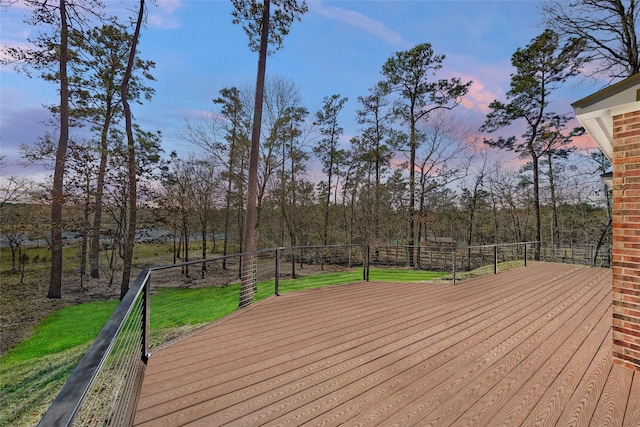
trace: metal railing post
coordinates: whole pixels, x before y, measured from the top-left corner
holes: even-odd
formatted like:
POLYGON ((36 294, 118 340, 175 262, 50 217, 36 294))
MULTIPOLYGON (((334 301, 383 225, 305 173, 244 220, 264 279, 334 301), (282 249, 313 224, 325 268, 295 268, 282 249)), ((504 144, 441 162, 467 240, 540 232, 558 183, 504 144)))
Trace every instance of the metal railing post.
POLYGON ((370 245, 366 245, 365 248, 365 253, 363 267, 363 280, 368 281, 369 281, 369 276, 370 256, 370 245))
POLYGON ((142 361, 146 364, 150 355, 149 348, 149 341, 150 319, 150 275, 144 285, 142 312, 142 353, 141 357, 142 361))
POLYGON ((452 273, 452 283, 455 284, 456 284, 456 269, 457 265, 456 260, 456 248, 454 245, 453 249, 452 253, 453 253, 452 273))
POLYGON ((527 266, 527 243, 524 243, 524 266, 527 266))
POLYGON ((275 286, 274 292, 276 296, 279 296, 279 283, 280 269, 281 249, 283 248, 277 248, 276 251, 275 269, 274 288, 275 286))
POLYGON ((494 274, 497 274, 498 272, 498 246, 496 245, 495 244, 493 248, 494 250, 494 274))

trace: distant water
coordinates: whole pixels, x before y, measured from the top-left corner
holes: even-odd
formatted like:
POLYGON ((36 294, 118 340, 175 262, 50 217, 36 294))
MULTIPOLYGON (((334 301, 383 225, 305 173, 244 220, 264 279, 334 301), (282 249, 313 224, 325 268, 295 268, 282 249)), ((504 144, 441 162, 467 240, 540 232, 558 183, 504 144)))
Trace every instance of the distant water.
MULTIPOLYGON (((164 243, 173 240, 173 235, 171 231, 163 229, 150 228, 136 230, 135 238, 137 243, 164 243)), ((30 239, 24 236, 20 242, 22 246, 41 247, 47 247, 48 244, 46 239, 30 239)), ((79 242, 83 236, 77 232, 63 232, 63 243, 71 244, 79 242)), ((201 241, 201 233, 191 233, 189 240, 193 242, 197 242, 201 241)), ((10 246, 5 236, 0 235, 0 247, 4 248, 10 246)), ((215 240, 222 240, 224 237, 224 233, 215 233, 215 240)), ((108 242, 112 239, 108 237, 102 237, 101 242, 108 242)), ((209 236, 210 240, 213 237, 209 236)))

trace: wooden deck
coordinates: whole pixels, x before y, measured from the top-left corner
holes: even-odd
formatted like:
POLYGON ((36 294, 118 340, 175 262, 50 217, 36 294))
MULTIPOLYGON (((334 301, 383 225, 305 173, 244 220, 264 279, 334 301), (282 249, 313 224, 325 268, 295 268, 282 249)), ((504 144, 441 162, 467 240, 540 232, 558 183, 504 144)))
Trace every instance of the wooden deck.
POLYGON ((148 363, 134 424, 165 426, 190 425, 230 426, 297 425, 518 426, 640 426, 640 375, 611 363, 611 272, 607 270, 540 262, 524 267, 451 285, 444 283, 409 283, 363 282, 288 294, 265 301, 154 354, 148 363))

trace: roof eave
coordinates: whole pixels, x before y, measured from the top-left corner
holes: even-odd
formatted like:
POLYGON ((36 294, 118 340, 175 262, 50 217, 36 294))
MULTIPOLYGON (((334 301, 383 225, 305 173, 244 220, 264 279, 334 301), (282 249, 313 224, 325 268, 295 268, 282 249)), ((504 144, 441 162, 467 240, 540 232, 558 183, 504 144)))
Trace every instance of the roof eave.
POLYGON ((601 150, 611 161, 613 157, 613 116, 633 111, 640 110, 640 74, 636 74, 624 80, 577 101, 572 104, 578 120, 595 141, 601 150))

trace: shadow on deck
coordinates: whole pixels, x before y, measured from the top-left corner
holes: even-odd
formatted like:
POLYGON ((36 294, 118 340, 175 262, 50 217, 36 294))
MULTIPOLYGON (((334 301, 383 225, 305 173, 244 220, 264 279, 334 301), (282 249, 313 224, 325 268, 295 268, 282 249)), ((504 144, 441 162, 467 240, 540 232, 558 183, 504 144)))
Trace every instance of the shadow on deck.
POLYGON ((248 425, 293 425, 530 426, 570 426, 640 425, 640 375, 611 363, 611 270, 540 262, 521 268, 457 283, 410 283, 364 282, 292 293, 268 299, 155 353, 148 362, 134 425, 248 425))

